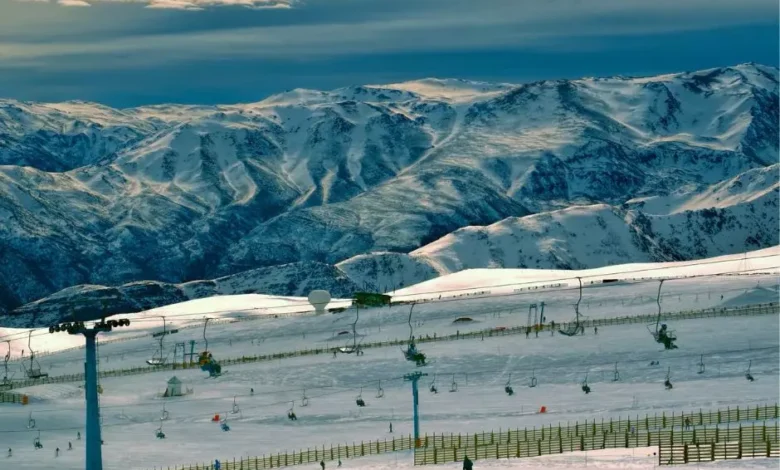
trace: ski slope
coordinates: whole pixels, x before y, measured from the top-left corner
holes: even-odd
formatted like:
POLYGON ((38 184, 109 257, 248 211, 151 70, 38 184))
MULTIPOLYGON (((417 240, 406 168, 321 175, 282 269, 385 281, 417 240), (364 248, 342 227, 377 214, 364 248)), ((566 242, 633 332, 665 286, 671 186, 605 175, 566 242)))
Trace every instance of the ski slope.
MULTIPOLYGON (((776 403, 779 377, 778 315, 727 317, 670 322, 669 327, 677 332, 680 350, 663 351, 642 323, 601 328, 573 338, 543 333, 537 337, 520 335, 420 344, 432 363, 421 371, 430 374, 421 381, 421 429, 427 433, 461 433, 536 426, 603 418, 776 403), (585 396, 579 387, 586 374, 593 392, 585 396), (675 389, 666 392, 662 385, 668 369, 675 389), (502 390, 510 379, 516 393, 510 398, 502 390), (750 360, 755 383, 743 379, 750 360), (527 388, 531 375, 538 379, 538 387, 527 388), (622 380, 612 382, 616 362, 622 380), (435 380, 439 394, 430 393, 427 387, 435 380), (707 365, 704 374, 698 374, 700 358, 707 365), (459 391, 447 392, 454 378, 459 391), (538 415, 539 406, 546 406, 549 412, 538 415)), ((105 469, 143 469, 213 461, 386 438, 412 432, 410 386, 400 378, 415 369, 396 347, 366 349, 365 355, 320 355, 225 367, 223 376, 211 380, 200 369, 101 379, 105 469), (174 373, 193 394, 164 400, 159 396, 174 373), (168 439, 154 439, 163 405, 171 417, 162 424, 168 439), (211 419, 214 414, 227 415, 232 431, 223 433, 211 419), (294 400, 298 422, 290 422, 285 415, 294 400), (354 399, 361 393, 368 407, 358 409, 354 399), (375 398, 381 380, 384 398, 375 398), (311 403, 301 408, 304 392, 311 403), (235 399, 240 412, 231 414, 235 399)), ((84 441, 76 441, 76 432, 84 432, 84 396, 79 384, 56 384, 20 389, 32 399, 29 406, 0 404, 0 449, 13 448, 13 457, 2 463, 16 469, 83 469, 84 441), (44 450, 35 451, 31 443, 40 430, 44 450), (30 412, 37 428, 27 429, 30 412), (56 446, 63 450, 59 458, 54 456, 56 446), (65 451, 70 440, 75 450, 65 451)), ((462 295, 471 289, 459 279, 445 296, 414 306, 413 335, 440 335, 504 326, 526 325, 530 304, 545 302, 545 317, 558 323, 571 320, 579 292, 570 282, 555 287, 487 295, 462 295), (472 323, 453 325, 453 319, 470 316, 472 323)), ((258 314, 250 321, 209 325, 208 348, 217 359, 310 348, 350 345, 356 311, 352 309, 323 316, 258 314)), ((777 302, 779 276, 763 275, 693 277, 665 281, 661 293, 663 312, 777 302)), ((599 318, 656 313, 657 279, 646 279, 609 284, 586 284, 579 310, 584 316, 599 318)), ((164 315, 181 330, 163 339, 163 352, 168 358, 174 342, 197 341, 196 352, 203 348, 202 315, 245 318, 252 312, 230 311, 228 299, 213 298, 212 304, 167 306, 164 315), (207 313, 221 306, 228 314, 207 313)), ((356 325, 357 341, 369 342, 409 337, 409 304, 361 311, 356 325)), ((144 366, 159 345, 158 338, 149 337, 100 345, 100 370, 144 366)), ((653 468, 652 448, 587 453, 588 468, 653 468)), ((584 468, 585 454, 566 454, 522 461, 477 461, 476 468, 584 468)), ((41 368, 52 376, 83 371, 83 349, 40 356, 41 368)), ((344 462, 343 468, 383 469, 412 467, 410 452, 344 462)), ((131 316, 135 334, 162 330, 162 320, 148 312, 131 316)), ((775 462, 745 461, 713 464, 711 468, 767 468, 775 462)), ((65 333, 34 338, 56 350, 65 333)), ((16 378, 23 377, 18 360, 10 363, 16 378)), ((286 299, 282 306, 290 309, 296 299, 286 299)), ((654 271, 654 275, 672 276, 673 271, 654 271)), ((471 286, 483 286, 484 279, 475 278, 471 286)))

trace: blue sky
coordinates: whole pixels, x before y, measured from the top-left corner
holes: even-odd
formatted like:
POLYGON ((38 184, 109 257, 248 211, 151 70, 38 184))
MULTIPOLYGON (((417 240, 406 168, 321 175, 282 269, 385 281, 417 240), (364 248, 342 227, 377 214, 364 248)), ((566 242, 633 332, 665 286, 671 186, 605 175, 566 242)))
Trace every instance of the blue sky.
POLYGON ((354 84, 380 84, 427 77, 448 77, 516 83, 539 79, 615 75, 642 75, 707 68, 751 61, 778 66, 778 0, 249 0, 0 0, 0 97, 44 101, 83 99, 120 107, 167 102, 190 103, 227 103, 257 101, 271 94, 298 87, 328 89, 354 84))

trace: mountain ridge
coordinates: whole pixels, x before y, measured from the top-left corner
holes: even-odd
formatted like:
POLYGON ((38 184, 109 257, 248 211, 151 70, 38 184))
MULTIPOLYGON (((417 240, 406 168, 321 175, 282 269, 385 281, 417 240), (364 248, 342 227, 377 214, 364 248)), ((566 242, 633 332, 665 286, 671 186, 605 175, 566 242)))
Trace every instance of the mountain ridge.
MULTIPOLYGON (((412 252, 459 229, 581 205, 620 206, 628 201, 662 197, 684 188, 681 200, 704 189, 777 163, 778 69, 749 63, 730 67, 652 77, 551 80, 518 85, 430 79, 395 84, 345 87, 327 92, 299 90, 240 105, 157 105, 118 110, 87 102, 44 104, 0 100, 0 252, 0 310, 9 311, 68 287, 81 284, 117 285, 148 279, 173 284, 234 275, 251 269, 302 262, 335 264, 372 252, 412 252)), ((760 244, 774 239, 757 227, 760 244)), ((358 275, 355 284, 368 282, 358 275)))

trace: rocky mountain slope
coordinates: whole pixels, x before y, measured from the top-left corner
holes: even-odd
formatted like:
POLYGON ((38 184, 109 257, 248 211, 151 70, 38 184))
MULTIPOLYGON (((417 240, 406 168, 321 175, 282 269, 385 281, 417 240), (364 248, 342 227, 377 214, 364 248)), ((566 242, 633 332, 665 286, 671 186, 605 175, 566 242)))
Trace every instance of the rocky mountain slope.
POLYGON ((490 268, 583 269, 633 262, 679 261, 705 258, 780 245, 780 183, 778 179, 779 164, 766 168, 752 170, 725 182, 692 194, 678 191, 668 196, 636 199, 619 206, 602 204, 579 206, 517 218, 508 218, 488 226, 462 228, 410 253, 376 253, 357 256, 339 263, 337 267, 359 284, 378 290, 392 290, 465 269, 490 268))
MULTIPOLYGON (((699 257, 777 244, 777 226, 750 211, 768 214, 777 197, 778 126, 778 69, 753 64, 645 78, 608 78, 550 81, 516 85, 429 79, 392 85, 351 87, 325 92, 298 89, 255 103, 225 106, 154 106, 120 110, 83 102, 49 104, 0 101, 0 291, 0 308, 7 311, 78 284, 119 285, 146 279, 171 284, 227 276, 259 268, 300 262, 341 263, 329 283, 344 273, 358 286, 384 284, 365 272, 382 262, 416 280, 475 263, 582 267, 602 258, 587 257, 572 236, 587 233, 590 249, 609 239, 621 263, 634 257, 699 257), (710 217, 708 192, 765 170, 769 192, 759 196, 746 186, 731 188, 730 199, 710 217), (558 235, 548 248, 532 248, 533 228, 547 223, 558 235), (690 207, 694 215, 641 207, 690 207), (417 249, 422 248, 429 260, 422 263, 417 249), (357 257, 374 252, 396 253, 357 257)), ((252 289, 282 290, 257 280, 252 289)), ((299 281, 307 276, 306 267, 290 277, 299 281)))

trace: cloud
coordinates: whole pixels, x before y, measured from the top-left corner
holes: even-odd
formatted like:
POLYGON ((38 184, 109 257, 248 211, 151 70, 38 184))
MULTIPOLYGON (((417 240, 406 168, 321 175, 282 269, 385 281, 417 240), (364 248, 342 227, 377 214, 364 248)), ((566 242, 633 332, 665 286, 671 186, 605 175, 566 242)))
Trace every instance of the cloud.
MULTIPOLYGON (((290 8, 299 0, 87 0, 56 0, 56 4, 63 6, 73 6, 84 7, 106 3, 132 3, 145 4, 146 8, 159 9, 190 10, 203 10, 209 7, 228 6, 241 6, 256 9, 269 9, 290 8)), ((53 0, 17 0, 23 2, 36 2, 51 3, 53 0)))
MULTIPOLYGON (((637 3, 620 0, 602 0, 582 2, 551 0, 545 2, 516 0, 453 0, 447 1, 419 0, 420 9, 412 11, 396 9, 383 14, 345 20, 335 14, 322 19, 321 23, 248 26, 210 30, 186 30, 149 34, 132 34, 99 40, 76 40, 65 37, 57 41, 0 41, 0 67, 26 66, 56 60, 58 67, 74 69, 97 65, 118 68, 159 65, 218 57, 222 59, 277 59, 296 60, 353 55, 424 51, 448 51, 516 47, 540 50, 580 50, 583 38, 611 38, 699 30, 767 21, 768 13, 777 7, 766 0, 746 0, 736 3, 731 0, 659 0, 637 3)), ((280 5, 279 1, 261 0, 127 0, 146 3, 147 8, 175 10, 202 9, 209 5, 280 5)), ((341 2, 368 8, 373 1, 341 2)), ((288 6, 298 0, 289 0, 283 3, 288 6)), ((93 2, 119 0, 87 0, 93 2)))

